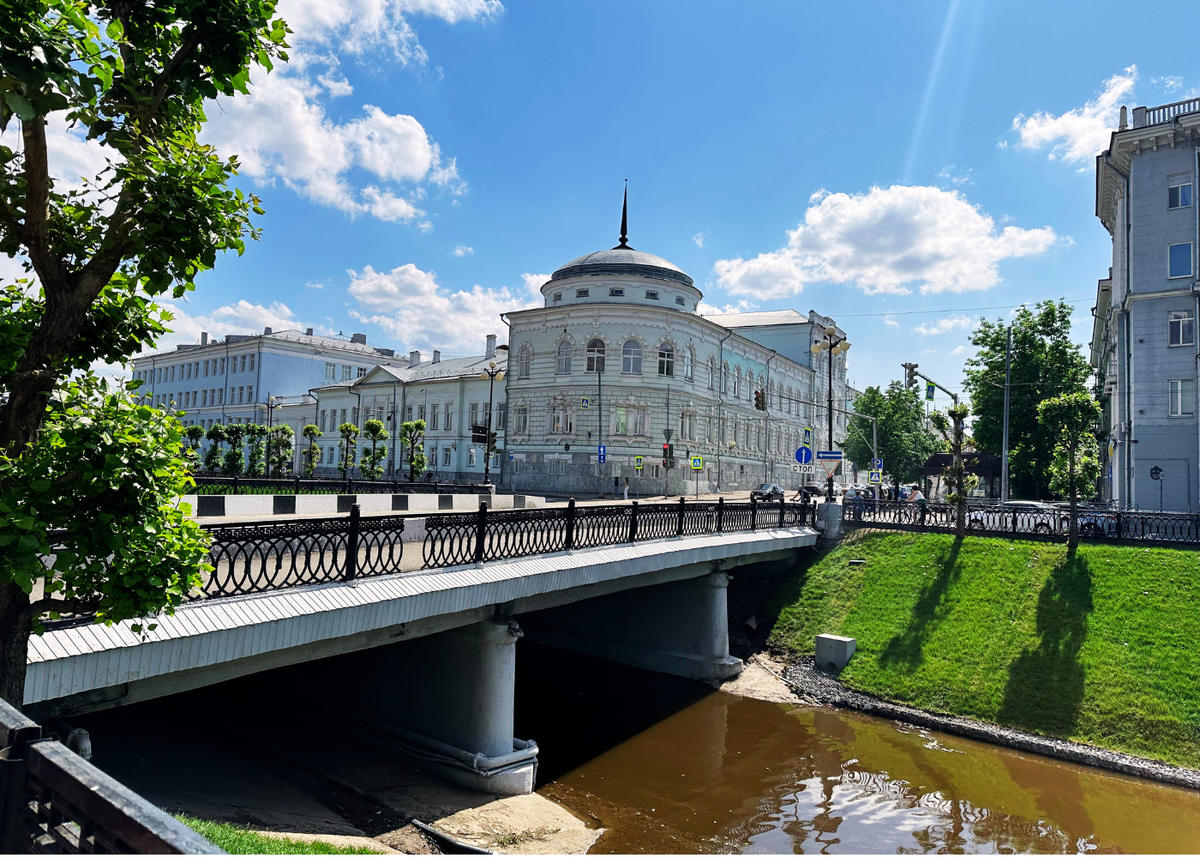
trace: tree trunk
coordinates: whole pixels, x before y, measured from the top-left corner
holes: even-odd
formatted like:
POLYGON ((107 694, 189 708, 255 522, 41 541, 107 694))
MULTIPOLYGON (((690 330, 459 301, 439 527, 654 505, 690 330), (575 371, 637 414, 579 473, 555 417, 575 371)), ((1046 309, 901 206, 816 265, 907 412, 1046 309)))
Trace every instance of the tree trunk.
POLYGON ((0 675, 0 697, 19 709, 23 706, 26 671, 28 639, 30 634, 29 596, 15 583, 0 584, 0 631, 0 675))

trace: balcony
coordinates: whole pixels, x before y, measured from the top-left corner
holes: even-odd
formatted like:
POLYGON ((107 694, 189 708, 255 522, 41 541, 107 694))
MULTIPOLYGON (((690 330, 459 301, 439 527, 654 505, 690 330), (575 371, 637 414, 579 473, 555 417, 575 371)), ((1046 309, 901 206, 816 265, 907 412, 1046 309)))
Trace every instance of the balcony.
POLYGON ((1132 127, 1137 128, 1146 127, 1171 122, 1174 118, 1182 115, 1200 112, 1200 98, 1195 98, 1154 107, 1133 107, 1132 127))

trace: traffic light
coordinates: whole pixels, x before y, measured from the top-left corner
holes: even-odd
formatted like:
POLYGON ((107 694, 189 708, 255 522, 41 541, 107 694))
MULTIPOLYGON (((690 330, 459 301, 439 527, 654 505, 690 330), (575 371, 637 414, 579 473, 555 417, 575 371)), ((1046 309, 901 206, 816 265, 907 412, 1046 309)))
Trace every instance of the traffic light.
POLYGON ((666 467, 669 469, 675 467, 675 461, 673 449, 673 444, 666 444, 667 452, 667 463, 666 467))
POLYGON ((911 388, 917 384, 917 379, 916 370, 919 364, 913 363, 905 363, 901 365, 906 369, 905 386, 911 388))
POLYGON ((767 408, 765 392, 761 390, 756 390, 754 393, 754 407, 758 410, 766 412, 767 408))
POLYGON ((487 431, 487 425, 476 424, 471 427, 472 432, 471 439, 472 443, 483 443, 488 440, 487 431))
POLYGON ((670 467, 669 463, 671 447, 668 443, 664 443, 663 446, 662 462, 664 469, 668 469, 670 467))
POLYGON ((487 437, 487 451, 489 455, 495 452, 497 448, 497 431, 491 431, 487 437))

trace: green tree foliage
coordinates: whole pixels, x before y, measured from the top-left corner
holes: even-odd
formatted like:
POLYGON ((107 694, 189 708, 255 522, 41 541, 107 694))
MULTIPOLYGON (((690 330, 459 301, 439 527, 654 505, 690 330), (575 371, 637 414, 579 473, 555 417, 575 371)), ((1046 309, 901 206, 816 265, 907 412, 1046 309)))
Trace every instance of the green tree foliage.
POLYGON ((234 423, 226 425, 225 430, 226 441, 229 445, 229 450, 225 452, 222 465, 223 471, 226 476, 235 477, 241 476, 245 471, 244 441, 247 425, 234 423))
POLYGON ((309 479, 313 478, 319 449, 316 441, 324 435, 316 424, 308 424, 302 428, 302 434, 309 442, 303 451, 304 461, 304 476, 309 479))
POLYGON ((948 446, 951 456, 951 463, 945 470, 945 480, 950 489, 948 501, 957 505, 956 526, 956 536, 965 537, 967 513, 967 496, 978 485, 979 477, 968 473, 964 457, 964 448, 967 442, 965 422, 970 413, 969 406, 961 403, 951 406, 946 412, 936 411, 931 414, 931 422, 948 446))
POLYGON ((199 451, 200 445, 205 436, 205 431, 203 427, 198 425, 191 425, 186 428, 185 433, 187 440, 186 456, 190 466, 194 468, 199 460, 199 451))
POLYGON ((189 509, 177 499, 194 485, 183 452, 184 427, 171 415, 139 403, 123 389, 112 389, 105 381, 86 376, 62 386, 57 399, 51 402, 38 442, 14 457, 0 452, 0 646, 0 696, 17 706, 22 703, 29 634, 42 631, 41 618, 62 614, 95 612, 99 622, 114 622, 172 610, 200 580, 206 559, 207 535, 189 516, 189 509), (47 577, 43 557, 55 556, 53 574, 47 577), (32 599, 35 583, 44 582, 42 594, 32 599))
POLYGON ((360 471, 367 480, 375 480, 382 476, 384 469, 380 463, 386 458, 388 449, 382 442, 388 440, 389 435, 384 426, 383 422, 377 419, 366 420, 363 429, 363 439, 371 443, 370 450, 363 455, 360 471))
POLYGON ((359 435, 359 428, 351 422, 344 422, 337 427, 342 440, 339 444, 340 456, 338 466, 343 480, 347 478, 350 469, 355 465, 357 450, 357 439, 359 435))
MULTIPOLYGON (((924 406, 916 390, 907 388, 899 381, 892 381, 884 392, 878 387, 869 387, 855 401, 855 412, 875 418, 878 422, 878 435, 879 457, 883 458, 886 472, 894 485, 918 480, 918 470, 940 446, 931 432, 925 428, 924 406)), ((866 469, 872 454, 869 442, 872 429, 870 421, 860 418, 851 418, 855 431, 849 432, 843 447, 846 456, 861 469, 866 469)))
POLYGON ((401 440, 407 449, 406 460, 409 466, 409 481, 415 481, 424 473, 427 467, 427 462, 423 444, 426 430, 425 420, 414 420, 401 423, 401 440))
POLYGON ((267 445, 266 438, 269 432, 268 428, 260 424, 247 424, 245 428, 246 438, 249 444, 249 452, 246 469, 247 476, 255 478, 264 476, 267 451, 267 445))
POLYGON ((227 440, 225 426, 218 423, 212 426, 207 430, 206 439, 212 442, 204 456, 204 470, 215 473, 221 468, 223 459, 221 444, 227 440))
POLYGON ((1070 512, 1068 550, 1072 556, 1078 544, 1078 499, 1082 496, 1092 497, 1100 472, 1099 446, 1094 432, 1101 414, 1099 404, 1087 393, 1075 392, 1054 397, 1039 403, 1038 418, 1054 445, 1050 469, 1051 475, 1050 488, 1057 494, 1069 498, 1070 512))
MULTIPOLYGON (((1067 393, 1085 393, 1091 370, 1080 346, 1070 342, 1071 306, 1063 301, 1041 301, 1034 308, 1021 307, 1012 320, 1012 345, 1009 431, 1010 437, 1010 492, 1016 497, 1039 498, 1050 496, 1051 465, 1057 440, 1039 424, 1038 409, 1040 402, 1067 393)), ((979 449, 998 455, 1002 454, 1006 326, 1002 321, 990 322, 983 320, 970 339, 979 352, 967 362, 965 385, 976 417, 972 431, 979 449)))
POLYGON ((280 478, 286 475, 291 469, 294 453, 294 430, 288 424, 277 424, 271 428, 268 443, 268 453, 270 476, 274 478, 280 478))

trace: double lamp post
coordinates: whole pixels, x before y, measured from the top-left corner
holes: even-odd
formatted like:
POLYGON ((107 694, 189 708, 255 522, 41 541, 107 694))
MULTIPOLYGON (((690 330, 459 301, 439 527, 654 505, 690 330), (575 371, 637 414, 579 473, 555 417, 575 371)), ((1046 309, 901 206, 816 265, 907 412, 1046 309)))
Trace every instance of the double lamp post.
MULTIPOLYGON (((827 351, 828 377, 827 401, 828 421, 828 441, 830 450, 834 450, 833 357, 847 352, 851 345, 845 337, 838 336, 836 328, 828 325, 823 332, 823 338, 812 345, 811 350, 814 355, 827 351)), ((834 479, 831 471, 828 477, 827 484, 827 500, 831 502, 834 498, 834 479)))

